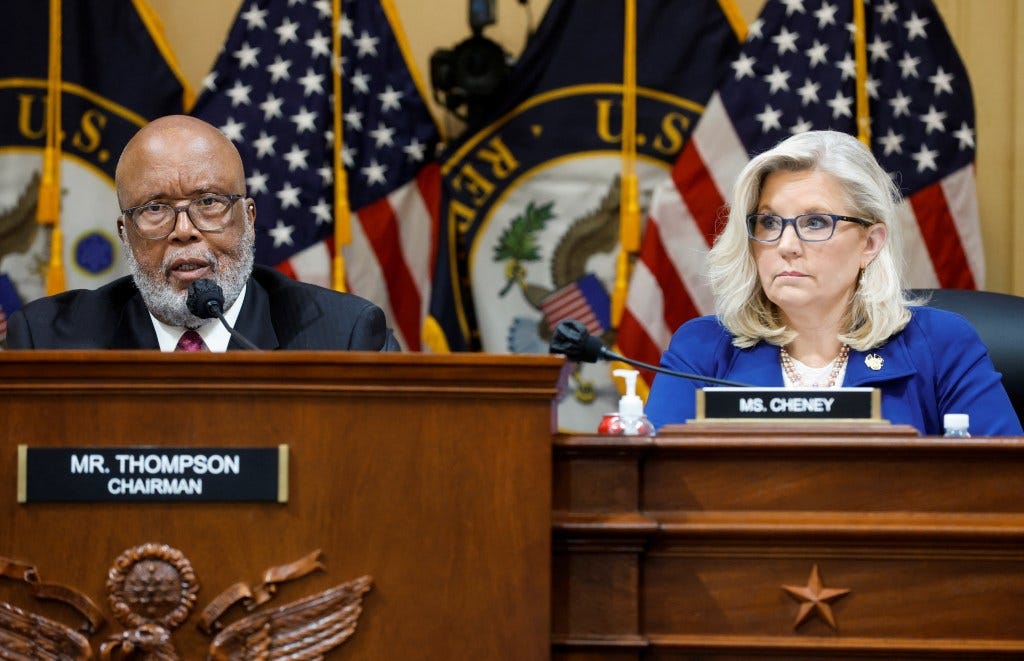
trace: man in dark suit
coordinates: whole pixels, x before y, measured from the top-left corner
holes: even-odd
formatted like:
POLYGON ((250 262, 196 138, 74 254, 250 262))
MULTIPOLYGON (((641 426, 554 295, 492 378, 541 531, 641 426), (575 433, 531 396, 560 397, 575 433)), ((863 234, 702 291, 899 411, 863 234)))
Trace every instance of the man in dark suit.
POLYGON ((115 171, 115 184, 122 213, 116 224, 131 274, 95 290, 75 290, 31 302, 9 317, 7 342, 9 349, 141 349, 222 351, 243 348, 217 320, 201 319, 190 312, 185 301, 190 284, 202 278, 214 280, 224 292, 224 317, 260 349, 385 350, 398 349, 380 308, 362 298, 291 280, 273 270, 254 266, 256 201, 245 196, 245 174, 235 146, 213 126, 189 116, 167 116, 147 124, 127 143, 115 171))

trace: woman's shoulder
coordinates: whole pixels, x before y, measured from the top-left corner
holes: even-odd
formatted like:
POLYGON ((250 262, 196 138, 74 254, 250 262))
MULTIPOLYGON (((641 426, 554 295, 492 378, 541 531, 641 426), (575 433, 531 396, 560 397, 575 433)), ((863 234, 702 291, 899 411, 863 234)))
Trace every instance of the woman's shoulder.
POLYGON ((669 347, 669 351, 682 351, 687 354, 694 355, 698 353, 715 354, 729 351, 728 347, 731 346, 732 336, 715 315, 708 315, 690 319, 681 325, 672 336, 669 347))
POLYGON ((924 338, 941 339, 947 339, 969 337, 977 337, 977 332, 967 319, 956 313, 924 305, 910 307, 911 319, 903 331, 912 335, 921 334, 924 338))
POLYGON ((953 312, 925 305, 909 307, 912 317, 912 322, 919 326, 930 329, 950 327, 971 327, 970 323, 961 315, 953 312))
POLYGON ((707 315, 690 319, 681 325, 674 334, 674 337, 699 338, 707 339, 718 338, 728 334, 728 332, 717 317, 713 315, 707 315))

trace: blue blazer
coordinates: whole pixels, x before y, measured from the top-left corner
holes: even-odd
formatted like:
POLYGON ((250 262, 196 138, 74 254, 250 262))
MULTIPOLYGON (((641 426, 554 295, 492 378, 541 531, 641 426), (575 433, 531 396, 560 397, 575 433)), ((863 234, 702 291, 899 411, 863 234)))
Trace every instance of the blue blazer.
MULTIPOLYGON (((971 325, 957 314, 928 307, 913 307, 910 323, 882 346, 866 352, 851 350, 843 386, 879 387, 882 394, 881 415, 892 423, 913 425, 923 435, 942 435, 944 413, 966 413, 970 415, 970 431, 973 436, 1021 436, 1022 427, 984 345, 971 325), (865 359, 873 353, 883 359, 882 369, 870 370, 865 359)), ((731 344, 732 336, 712 315, 688 321, 678 329, 661 361, 664 368, 761 386, 784 386, 778 347, 762 341, 750 349, 739 349, 731 344)), ((695 416, 695 391, 701 384, 670 376, 658 374, 654 380, 646 406, 647 417, 658 427, 670 423, 685 423, 695 416)))

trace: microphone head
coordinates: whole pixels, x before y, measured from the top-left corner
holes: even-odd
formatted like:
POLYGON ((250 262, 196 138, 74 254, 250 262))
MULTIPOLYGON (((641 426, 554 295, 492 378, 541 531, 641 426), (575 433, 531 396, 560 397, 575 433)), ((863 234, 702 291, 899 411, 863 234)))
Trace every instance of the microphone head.
POLYGON ((187 309, 197 317, 205 319, 217 317, 223 308, 224 296, 221 287, 213 280, 204 278, 197 280, 190 284, 186 300, 187 309))
POLYGON ((605 349, 600 340, 589 334, 584 324, 574 319, 566 319, 559 322, 556 326, 549 347, 549 353, 565 355, 570 361, 594 363, 604 356, 605 349))

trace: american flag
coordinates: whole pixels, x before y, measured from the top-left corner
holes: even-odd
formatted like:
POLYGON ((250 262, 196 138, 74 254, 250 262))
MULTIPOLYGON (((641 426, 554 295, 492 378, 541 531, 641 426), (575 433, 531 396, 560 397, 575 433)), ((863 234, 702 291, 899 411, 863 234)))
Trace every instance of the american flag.
POLYGON ((654 193, 639 261, 635 267, 618 338, 619 347, 627 356, 656 363, 675 329, 688 318, 714 312, 701 267, 736 177, 752 155, 764 151, 791 134, 814 129, 834 129, 857 135, 857 85, 865 86, 870 110, 870 145, 878 161, 890 172, 906 197, 897 220, 905 232, 909 282, 916 287, 979 288, 983 286, 984 267, 975 189, 975 133, 973 104, 968 76, 937 10, 930 0, 876 0, 865 4, 867 76, 858 82, 854 44, 854 3, 860 0, 768 0, 759 18, 749 27, 748 37, 727 78, 713 97, 677 162, 670 179, 654 193))
POLYGON ((406 43, 391 0, 343 0, 340 21, 333 17, 331 0, 245 0, 192 114, 218 126, 238 147, 246 168, 248 192, 258 202, 256 262, 273 265, 294 278, 326 286, 342 284, 331 282, 335 222, 350 223, 351 243, 344 247, 346 288, 381 305, 405 349, 421 349, 421 327, 429 300, 437 237, 439 174, 433 157, 439 133, 423 97, 415 68, 408 63, 406 43), (334 208, 334 190, 340 174, 334 167, 335 114, 339 112, 343 128, 342 154, 352 218, 334 208), (341 97, 336 99, 332 74, 332 28, 336 24, 341 36, 341 97))
POLYGON ((610 328, 610 300, 602 284, 594 274, 587 274, 578 280, 556 291, 540 302, 541 308, 552 332, 561 321, 568 319, 574 319, 582 322, 590 334, 600 335, 610 328))

